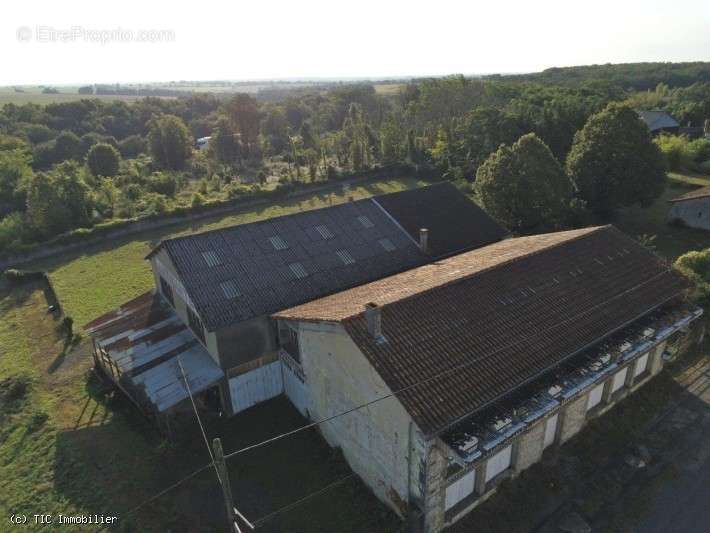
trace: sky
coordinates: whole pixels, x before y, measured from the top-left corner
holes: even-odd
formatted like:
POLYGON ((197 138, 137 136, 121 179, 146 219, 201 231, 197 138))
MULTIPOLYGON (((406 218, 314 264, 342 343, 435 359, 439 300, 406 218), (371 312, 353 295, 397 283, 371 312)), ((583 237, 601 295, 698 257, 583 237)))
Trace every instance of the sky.
POLYGON ((647 61, 710 61, 710 0, 597 0, 593 2, 496 0, 492 2, 460 1, 376 0, 326 1, 300 0, 200 1, 126 0, 107 2, 76 0, 25 0, 4 2, 0 19, 0 85, 40 84, 127 83, 191 80, 242 80, 312 78, 381 78, 407 76, 532 72, 554 66, 647 61))

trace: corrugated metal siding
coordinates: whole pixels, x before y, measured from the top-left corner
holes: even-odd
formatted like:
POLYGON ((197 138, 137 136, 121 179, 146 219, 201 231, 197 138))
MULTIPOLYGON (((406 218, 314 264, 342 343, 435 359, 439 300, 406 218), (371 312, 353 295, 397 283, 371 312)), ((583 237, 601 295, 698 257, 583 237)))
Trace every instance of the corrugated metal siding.
POLYGON ((232 405, 234 413, 240 412, 261 402, 277 396, 284 391, 281 368, 281 361, 275 361, 239 376, 229 379, 229 384, 232 401, 232 405))

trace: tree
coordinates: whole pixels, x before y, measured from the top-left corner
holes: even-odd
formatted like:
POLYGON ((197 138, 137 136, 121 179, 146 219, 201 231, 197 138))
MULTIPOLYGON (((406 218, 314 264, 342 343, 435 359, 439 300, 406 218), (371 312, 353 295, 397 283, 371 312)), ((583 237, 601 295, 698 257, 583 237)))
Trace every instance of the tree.
POLYGON ((95 176, 103 176, 110 177, 116 175, 118 172, 120 160, 120 156, 117 150, 111 145, 103 143, 99 143, 92 146, 89 151, 87 157, 87 163, 91 172, 95 176))
POLYGON ((62 131, 56 138, 54 142, 54 153, 53 162, 56 163, 71 159, 80 160, 83 156, 81 140, 77 135, 70 131, 62 131))
POLYGON ((30 166, 30 158, 23 150, 17 149, 0 152, 0 217, 7 214, 12 211, 18 211, 23 209, 25 201, 25 196, 23 186, 26 181, 32 176, 32 170, 30 166))
POLYGON ((575 134, 573 145, 567 158, 566 165, 568 173, 578 187, 579 195, 596 215, 609 216, 616 208, 637 204, 646 207, 664 191, 666 180, 664 160, 659 148, 652 142, 648 129, 633 110, 625 105, 609 104, 605 110, 590 117, 584 128, 575 134))
POLYGON ((209 147, 210 153, 215 160, 219 163, 227 165, 231 165, 241 160, 241 148, 237 136, 228 119, 223 117, 218 120, 216 127, 211 136, 209 147))
POLYGON ((185 168, 186 163, 192 152, 192 140, 187 127, 182 119, 173 115, 165 115, 153 121, 148 137, 151 154, 154 160, 160 168, 171 170, 181 170, 185 168))
POLYGON ((511 144, 517 140, 522 133, 514 117, 496 108, 490 107, 479 107, 467 114, 463 121, 456 129, 455 135, 456 139, 445 153, 450 153, 451 160, 450 165, 458 169, 458 177, 473 178, 479 165, 502 144, 511 144))
POLYGON ((259 132, 260 119, 257 101, 249 95, 244 93, 234 95, 227 106, 230 119, 234 128, 241 135, 241 141, 248 152, 257 139, 259 132))
POLYGON ((677 269, 693 281, 693 299, 699 304, 703 306, 710 304, 710 248, 704 250, 687 252, 678 258, 674 264, 677 269))
POLYGON ((547 146, 534 134, 526 134, 511 146, 503 145, 486 160, 479 168, 476 176, 475 189, 487 211, 512 231, 526 233, 543 229, 561 227, 569 213, 573 190, 571 182, 547 146))
POLYGON ((37 173, 30 179, 27 194, 27 216, 31 227, 40 238, 45 238, 60 232, 67 228, 66 211, 60 200, 57 190, 54 186, 53 181, 47 173, 37 173))

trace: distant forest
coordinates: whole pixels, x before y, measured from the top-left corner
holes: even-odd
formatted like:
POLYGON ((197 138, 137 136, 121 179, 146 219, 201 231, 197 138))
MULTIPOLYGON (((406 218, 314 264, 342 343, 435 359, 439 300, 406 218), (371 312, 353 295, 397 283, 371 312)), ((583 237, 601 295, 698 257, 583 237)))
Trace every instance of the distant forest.
MULTIPOLYGON (((627 142, 623 128, 644 127, 634 114, 610 112, 598 123, 589 123, 612 103, 632 110, 665 109, 682 123, 701 127, 710 116, 710 63, 646 63, 549 69, 537 74, 475 78, 460 76, 411 80, 389 86, 387 91, 378 91, 373 83, 264 87, 265 94, 189 92, 168 86, 154 89, 155 95, 128 101, 92 99, 93 94, 122 94, 122 86, 84 86, 85 99, 47 104, 6 104, 0 111, 0 250, 14 250, 79 228, 86 233, 93 227, 142 217, 201 208, 205 205, 358 174, 373 169, 405 165, 422 174, 455 181, 472 193, 483 194, 474 185, 482 164, 498 153, 498 160, 488 165, 483 173, 494 186, 501 170, 531 153, 540 168, 565 180, 591 175, 579 166, 590 160, 580 144, 597 142, 593 127, 615 132, 614 142, 627 142), (536 138, 516 145, 518 140, 531 133, 536 138), (515 148, 519 152, 499 153, 502 146, 515 148), (196 140, 208 136, 210 141, 198 148, 196 140), (582 136, 586 124, 590 131, 582 136)), ((701 165, 710 155, 700 140, 690 148, 675 145, 679 164, 701 165)), ((512 225, 523 230, 539 229, 545 220, 526 226, 513 212, 512 225)), ((556 206, 555 225, 569 223, 556 206)), ((577 197, 576 208, 593 205, 591 200, 577 197)), ((579 192, 578 183, 562 189, 579 192)))
POLYGON ((663 62, 644 63, 612 64, 567 67, 561 68, 550 68, 538 73, 500 76, 490 76, 493 78, 514 79, 556 85, 572 85, 597 81, 609 82, 625 89, 640 91, 653 90, 658 84, 664 84, 670 87, 685 87, 697 82, 710 82, 710 62, 667 63, 663 62))

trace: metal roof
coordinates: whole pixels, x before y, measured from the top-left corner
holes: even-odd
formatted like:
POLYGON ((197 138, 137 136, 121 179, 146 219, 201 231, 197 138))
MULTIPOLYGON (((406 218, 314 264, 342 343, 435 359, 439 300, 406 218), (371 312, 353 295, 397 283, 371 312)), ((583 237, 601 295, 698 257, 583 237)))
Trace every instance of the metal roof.
POLYGON ((647 125, 650 131, 654 131, 666 128, 678 128, 680 125, 674 118, 664 111, 656 110, 650 111, 639 111, 638 113, 640 117, 647 125))
POLYGON ((182 364, 193 394, 199 393, 223 378, 224 374, 205 349, 175 314, 154 292, 150 291, 99 317, 85 326, 86 331, 93 336, 95 342, 115 364, 121 374, 118 379, 130 390, 142 392, 141 401, 148 401, 159 412, 163 412, 189 397, 178 363, 178 358, 182 364))
POLYGON ((443 184, 376 197, 164 241, 150 255, 162 248, 166 251, 206 328, 210 331, 254 317, 264 315, 421 265, 458 251, 462 248, 470 249, 499 240, 507 233, 452 185, 443 184), (430 228, 430 241, 436 245, 429 255, 420 250, 410 231, 403 228, 398 219, 408 228, 430 228), (227 298, 220 284, 232 279, 239 297, 227 298), (458 215, 453 218, 447 206, 458 215))

